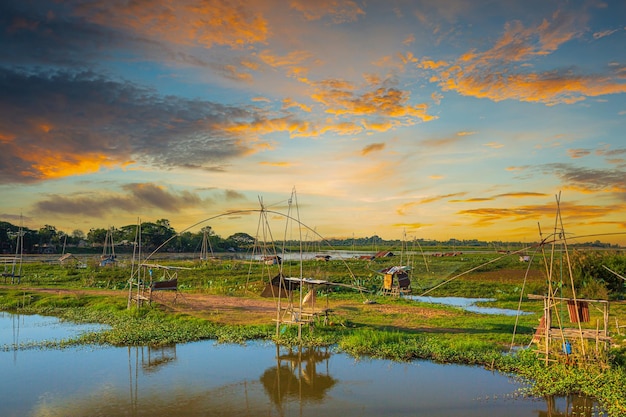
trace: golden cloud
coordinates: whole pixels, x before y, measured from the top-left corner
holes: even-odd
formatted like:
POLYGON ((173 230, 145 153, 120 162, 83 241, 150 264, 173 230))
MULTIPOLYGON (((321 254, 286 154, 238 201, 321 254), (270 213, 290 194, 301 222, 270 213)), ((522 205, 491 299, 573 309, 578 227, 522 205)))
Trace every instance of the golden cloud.
MULTIPOLYGON (((506 220, 515 222, 535 220, 550 217, 556 216, 556 207, 553 203, 543 205, 531 205, 508 208, 482 208, 458 211, 458 214, 476 218, 476 226, 486 225, 506 220)), ((568 221, 585 220, 601 218, 619 211, 623 211, 626 205, 594 206, 596 205, 582 205, 571 203, 566 203, 560 202, 560 211, 564 220, 568 221)))
POLYGON ((407 215, 407 212, 416 205, 420 205, 427 204, 454 197, 458 196, 462 196, 466 194, 464 191, 459 193, 455 193, 443 195, 434 196, 422 199, 418 201, 414 201, 406 203, 399 205, 396 209, 396 213, 399 215, 407 215))
POLYGON ((392 225, 394 227, 400 227, 405 228, 411 230, 415 230, 420 229, 426 227, 432 226, 432 224, 422 223, 397 223, 392 225))
POLYGON ((317 91, 310 97, 326 106, 326 112, 337 115, 361 115, 366 116, 373 115, 397 118, 402 117, 416 118, 426 122, 436 118, 427 114, 428 104, 407 105, 411 93, 391 88, 378 88, 372 91, 367 91, 359 95, 353 92, 354 88, 351 84, 339 81, 334 81, 330 89, 328 84, 319 83, 317 91))
POLYGON ((400 205, 396 208, 396 214, 403 216, 407 215, 407 212, 413 207, 419 204, 421 204, 417 202, 411 202, 407 203, 404 203, 400 205))
POLYGON ((446 61, 441 60, 437 61, 427 59, 426 59, 419 61, 418 68, 429 70, 432 70, 441 68, 445 67, 449 65, 446 61))
POLYGON ((298 108, 306 112, 311 112, 312 110, 310 106, 300 103, 296 102, 289 98, 284 98, 283 103, 282 109, 284 110, 292 108, 298 108))
POLYGON ((293 164, 289 162, 285 161, 277 161, 273 162, 267 161, 263 161, 258 163, 261 165, 277 167, 288 167, 293 166, 293 164))
POLYGON ((538 73, 516 73, 516 66, 528 60, 552 53, 565 43, 579 35, 580 27, 584 26, 580 15, 557 13, 553 15, 551 20, 544 20, 539 26, 526 28, 518 21, 505 24, 505 32, 492 48, 483 52, 472 50, 462 55, 454 65, 440 72, 436 80, 445 91, 455 91, 463 95, 489 99, 497 102, 509 99, 553 105, 560 103, 571 104, 593 97, 610 94, 618 94, 626 92, 626 85, 621 80, 602 75, 577 75, 569 71, 546 71, 538 73))
POLYGON ((28 152, 23 152, 17 151, 16 155, 24 161, 30 164, 29 171, 22 174, 28 177, 40 180, 45 180, 92 173, 97 172, 102 168, 123 165, 130 161, 119 161, 113 160, 108 156, 103 154, 93 153, 70 154, 63 150, 46 149, 45 151, 37 152, 33 152, 31 148, 28 152))

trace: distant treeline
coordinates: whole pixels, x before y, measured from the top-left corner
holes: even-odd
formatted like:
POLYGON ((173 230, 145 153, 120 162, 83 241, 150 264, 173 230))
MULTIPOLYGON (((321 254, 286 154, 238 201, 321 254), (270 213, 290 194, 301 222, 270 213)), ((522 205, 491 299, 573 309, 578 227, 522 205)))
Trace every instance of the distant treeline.
MULTIPOLYGON (((83 253, 102 251, 106 241, 114 243, 116 252, 132 251, 138 235, 137 224, 108 229, 100 228, 92 228, 86 233, 78 229, 68 234, 51 225, 45 225, 38 230, 23 228, 8 222, 0 222, 0 252, 4 254, 13 254, 20 250, 24 253, 60 253, 64 251, 83 253)), ((394 250, 414 250, 437 251, 469 249, 493 250, 495 252, 512 252, 531 245, 533 243, 450 239, 444 241, 416 239, 410 241, 396 240, 385 240, 375 235, 370 237, 350 238, 330 238, 323 241, 300 242, 296 241, 274 242, 278 247, 285 247, 295 250, 302 248, 309 251, 320 251, 332 249, 367 251, 394 250)), ((178 234, 167 219, 161 219, 154 222, 141 222, 141 246, 147 250, 153 250, 162 246, 162 251, 173 252, 200 252, 203 245, 213 252, 250 250, 258 240, 246 233, 240 232, 224 238, 216 234, 209 225, 194 233, 187 231, 178 234)), ((596 248, 619 248, 619 246, 597 241, 571 244, 570 246, 596 248)))

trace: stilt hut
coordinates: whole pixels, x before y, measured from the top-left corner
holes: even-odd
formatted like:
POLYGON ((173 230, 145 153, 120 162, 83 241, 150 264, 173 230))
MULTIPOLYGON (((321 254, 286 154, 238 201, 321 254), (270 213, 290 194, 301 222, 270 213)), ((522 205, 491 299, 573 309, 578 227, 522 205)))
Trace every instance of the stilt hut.
POLYGON ((382 291, 383 295, 398 296, 411 293, 411 283, 408 271, 411 269, 407 266, 392 266, 378 271, 379 274, 383 275, 383 284, 382 291))

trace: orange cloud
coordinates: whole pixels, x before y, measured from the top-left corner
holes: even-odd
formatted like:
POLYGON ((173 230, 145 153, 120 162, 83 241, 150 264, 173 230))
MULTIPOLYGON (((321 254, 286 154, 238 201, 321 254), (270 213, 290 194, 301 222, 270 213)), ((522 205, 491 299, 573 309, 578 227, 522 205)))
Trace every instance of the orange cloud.
POLYGON ((293 67, 298 65, 310 58, 311 58, 312 54, 306 51, 293 51, 283 56, 272 54, 270 50, 263 50, 258 54, 259 59, 264 63, 272 67, 293 67))
POLYGON ((123 161, 117 161, 111 160, 108 156, 101 154, 69 154, 64 151, 57 151, 50 149, 46 149, 45 151, 33 153, 34 152, 26 152, 18 153, 18 156, 24 161, 30 163, 30 171, 22 173, 25 176, 40 180, 45 180, 92 173, 97 172, 104 167, 112 167, 116 165, 123 165, 123 161))
POLYGON ((574 74, 569 71, 547 71, 539 73, 518 73, 515 66, 525 63, 524 61, 547 55, 555 51, 562 45, 580 34, 580 27, 584 27, 584 16, 556 12, 550 20, 544 20, 538 27, 525 28, 519 21, 505 24, 505 32, 492 48, 484 52, 470 51, 461 56, 454 65, 440 72, 439 76, 434 79, 444 90, 455 91, 463 95, 490 99, 496 102, 509 99, 553 105, 560 103, 572 104, 583 100, 587 97, 593 97, 610 94, 626 93, 626 85, 622 80, 608 76, 596 75, 583 76, 574 74))
POLYGON ((494 198, 488 197, 477 197, 473 198, 463 199, 458 199, 450 200, 451 203, 466 203, 490 201, 494 200, 494 198))
POLYGON ((331 81, 331 89, 327 83, 319 83, 317 90, 311 97, 326 106, 326 112, 337 115, 373 115, 390 117, 394 118, 403 117, 416 118, 426 122, 432 120, 436 117, 427 114, 428 105, 424 104, 412 105, 407 104, 411 93, 391 88, 379 88, 359 94, 353 92, 354 88, 351 84, 340 81, 331 81))
MULTIPOLYGON (((459 211, 458 214, 477 218, 475 226, 484 226, 498 222, 505 221, 511 221, 515 222, 535 220, 545 218, 554 218, 556 211, 554 204, 547 204, 543 205, 532 205, 509 208, 483 208, 459 211)), ((560 211, 564 221, 579 221, 600 218, 618 212, 623 211, 626 205, 597 206, 591 205, 580 205, 572 203, 560 203, 560 211)))
POLYGON ((413 207, 419 204, 421 204, 417 202, 409 202, 411 203, 406 203, 402 204, 396 208, 396 214, 403 216, 407 215, 407 212, 413 207))
POLYGON ((429 70, 432 70, 437 69, 448 66, 449 64, 445 61, 442 60, 436 61, 431 60, 427 59, 426 59, 419 61, 418 68, 429 70))
POLYGON ((10 143, 15 141, 16 137, 14 134, 6 133, 0 133, 0 142, 5 143, 10 143))
MULTIPOLYGON (((406 203, 399 205, 396 209, 396 214, 403 216, 408 214, 409 210, 415 206, 420 205, 427 204, 431 203, 450 198, 451 197, 462 196, 466 194, 464 191, 460 193, 455 193, 424 198, 419 201, 414 201, 406 203)), ((455 202, 452 199, 451 202, 455 202)))
POLYGON ((243 134, 256 133, 260 135, 264 135, 275 132, 299 132, 308 131, 308 123, 292 119, 287 117, 282 118, 266 119, 258 119, 250 123, 246 122, 238 123, 222 127, 223 130, 234 133, 243 134))
POLYGON ((119 0, 84 3, 75 12, 92 22, 125 30, 130 30, 147 37, 185 45, 199 45, 209 48, 215 45, 222 45, 239 49, 251 44, 264 43, 268 36, 268 23, 260 13, 252 11, 248 3, 242 0, 227 1, 223 0, 207 0, 200 2, 189 0, 156 0, 148 2, 131 2, 119 0))
POLYGON ((505 169, 507 171, 522 171, 527 169, 529 167, 523 166, 510 166, 505 169))
POLYGON ((426 227, 432 226, 432 224, 422 223, 398 223, 391 225, 394 227, 400 227, 411 230, 415 230, 420 229, 426 227))
POLYGON ((586 149, 568 149, 567 152, 569 156, 573 159, 578 159, 591 154, 591 151, 586 149))
POLYGON ((463 196, 467 194, 466 192, 458 192, 460 193, 455 193, 436 196, 434 196, 427 198, 422 199, 419 203, 420 204, 425 204, 434 202, 453 197, 459 196, 463 196))
POLYGON ((292 163, 284 161, 277 161, 273 162, 267 161, 263 161, 259 163, 261 165, 277 167, 289 167, 293 165, 292 163))
POLYGON ((289 98, 285 98, 283 101, 283 105, 282 107, 285 111, 285 109, 294 108, 298 108, 306 112, 311 112, 311 107, 307 105, 300 103, 296 102, 289 98))

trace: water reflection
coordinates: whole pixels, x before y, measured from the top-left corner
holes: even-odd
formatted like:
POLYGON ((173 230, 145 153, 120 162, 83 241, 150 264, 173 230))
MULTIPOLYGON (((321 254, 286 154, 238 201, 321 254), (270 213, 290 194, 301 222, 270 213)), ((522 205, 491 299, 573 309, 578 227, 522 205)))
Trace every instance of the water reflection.
POLYGON ((546 402, 547 407, 546 411, 538 411, 538 417, 592 417, 598 415, 596 412, 597 406, 594 401, 587 397, 573 396, 568 396, 565 400, 565 404, 558 404, 554 397, 547 397, 546 402))
POLYGON ((13 350, 46 341, 57 341, 76 337, 85 332, 92 331, 96 331, 107 327, 96 324, 80 324, 63 321, 56 317, 36 315, 13 314, 4 312, 0 312, 0 347, 13 350))
POLYGON ((602 416, 591 402, 582 403, 579 399, 524 399, 515 394, 520 384, 507 376, 475 367, 437 364, 425 361, 402 363, 370 359, 359 360, 327 349, 292 349, 259 342, 243 345, 223 345, 209 341, 160 347, 85 347, 43 350, 20 350, 20 361, 6 360, 13 352, 0 352, 0 374, 3 382, 0 391, 0 415, 5 416, 199 416, 311 416, 371 417, 375 416, 482 417, 545 417, 602 416))
POLYGON ((337 381, 329 373, 328 364, 331 354, 327 348, 320 348, 288 349, 282 354, 279 346, 276 346, 276 366, 268 368, 261 376, 260 380, 268 396, 273 403, 280 408, 283 402, 287 400, 297 400, 303 403, 323 401, 328 390, 334 386, 337 381), (317 372, 318 364, 324 364, 324 373, 317 372))

